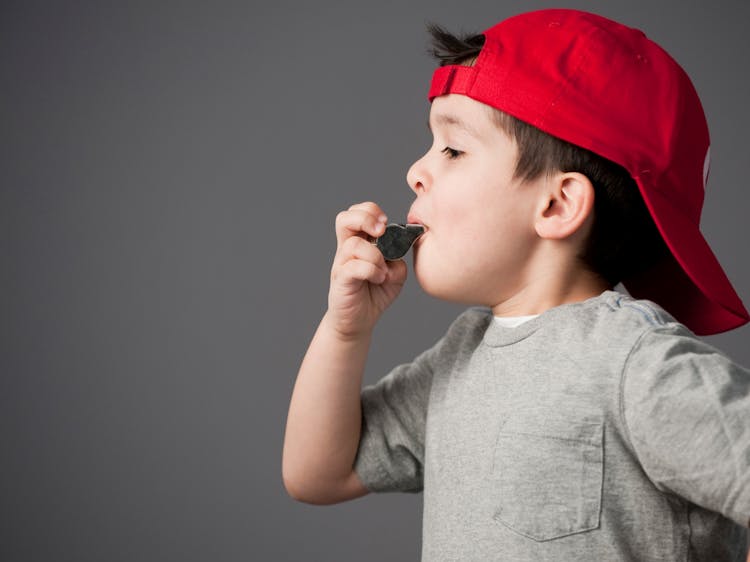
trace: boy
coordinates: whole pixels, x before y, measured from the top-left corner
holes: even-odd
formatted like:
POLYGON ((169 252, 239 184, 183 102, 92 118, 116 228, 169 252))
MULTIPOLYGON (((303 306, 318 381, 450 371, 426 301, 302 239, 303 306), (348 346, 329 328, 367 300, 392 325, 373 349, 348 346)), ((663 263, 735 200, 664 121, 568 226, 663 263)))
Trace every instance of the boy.
POLYGON ((423 560, 738 560, 745 555, 746 528, 750 519, 750 374, 693 335, 722 332, 748 322, 748 314, 698 230, 709 158, 707 125, 697 95, 680 66, 640 32, 595 15, 571 10, 543 10, 513 17, 476 36, 460 39, 433 28, 440 68, 435 71, 429 95, 433 147, 411 167, 406 178, 416 197, 406 220, 427 228, 414 247, 414 270, 421 287, 432 296, 484 307, 467 309, 435 346, 359 393, 372 327, 406 280, 403 261, 386 262, 369 240, 382 234, 387 219, 375 203, 356 204, 336 218, 337 250, 332 270, 329 305, 302 364, 291 401, 284 448, 283 474, 288 493, 299 500, 321 504, 339 502, 375 491, 424 491, 423 560), (622 282, 639 301, 610 289, 622 282))

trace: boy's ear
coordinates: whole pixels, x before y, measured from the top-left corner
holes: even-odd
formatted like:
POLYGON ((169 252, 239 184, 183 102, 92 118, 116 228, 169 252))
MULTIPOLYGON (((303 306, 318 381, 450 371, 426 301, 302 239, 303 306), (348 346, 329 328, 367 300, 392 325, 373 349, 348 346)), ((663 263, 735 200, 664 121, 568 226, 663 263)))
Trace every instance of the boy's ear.
POLYGON ((593 216, 594 194, 594 188, 587 176, 577 172, 562 172, 548 176, 544 192, 545 197, 541 202, 539 210, 536 216, 535 227, 537 234, 543 239, 562 239, 567 238, 578 232, 590 216, 593 216))

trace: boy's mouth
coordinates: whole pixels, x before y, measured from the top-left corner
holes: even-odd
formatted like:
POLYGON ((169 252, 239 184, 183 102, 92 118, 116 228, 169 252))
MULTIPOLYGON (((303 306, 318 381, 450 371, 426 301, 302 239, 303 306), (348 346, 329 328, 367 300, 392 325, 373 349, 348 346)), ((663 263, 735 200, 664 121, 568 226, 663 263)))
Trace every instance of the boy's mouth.
POLYGON ((418 216, 410 213, 407 217, 407 223, 411 225, 418 225, 423 227, 425 231, 428 229, 428 226, 425 224, 423 222, 418 216))

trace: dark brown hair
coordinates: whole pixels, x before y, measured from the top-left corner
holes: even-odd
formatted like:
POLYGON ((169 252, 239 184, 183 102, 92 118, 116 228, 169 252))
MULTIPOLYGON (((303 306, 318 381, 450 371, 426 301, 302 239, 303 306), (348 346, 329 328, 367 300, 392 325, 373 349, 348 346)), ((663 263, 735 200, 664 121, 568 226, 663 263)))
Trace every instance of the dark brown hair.
MULTIPOLYGON (((546 173, 557 171, 582 173, 591 181, 595 191, 594 218, 589 237, 579 257, 588 268, 601 276, 612 286, 650 268, 670 253, 651 217, 634 180, 623 167, 592 152, 550 135, 508 114, 493 108, 494 121, 517 143, 519 155, 514 175, 526 181, 535 179, 546 173)), ((484 44, 484 36, 475 34, 456 36, 431 23, 428 28, 432 41, 430 53, 440 61, 441 66, 452 64, 472 65, 484 44)))

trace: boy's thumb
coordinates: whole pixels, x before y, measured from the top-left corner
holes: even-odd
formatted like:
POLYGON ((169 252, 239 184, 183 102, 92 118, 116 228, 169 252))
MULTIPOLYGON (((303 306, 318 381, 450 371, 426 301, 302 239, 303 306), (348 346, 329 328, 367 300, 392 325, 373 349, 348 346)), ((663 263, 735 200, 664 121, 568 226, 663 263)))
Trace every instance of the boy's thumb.
POLYGON ((386 264, 388 268, 388 276, 387 281, 389 282, 403 285, 406 281, 408 268, 406 262, 403 260, 396 260, 392 261, 387 261, 386 264))

